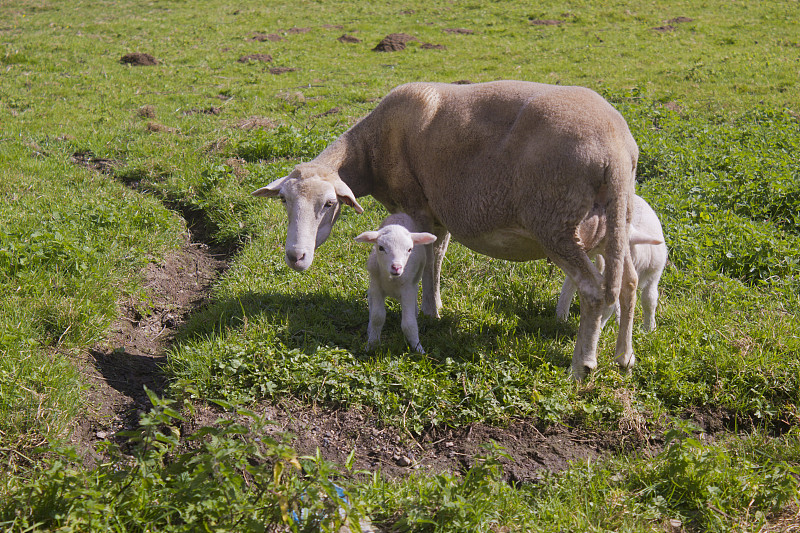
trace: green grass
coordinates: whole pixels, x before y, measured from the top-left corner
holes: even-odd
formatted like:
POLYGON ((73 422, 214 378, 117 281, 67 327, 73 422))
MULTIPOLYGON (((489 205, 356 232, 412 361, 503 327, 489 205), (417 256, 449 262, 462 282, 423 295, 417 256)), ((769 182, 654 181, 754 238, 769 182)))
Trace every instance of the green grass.
MULTIPOLYGON (((457 426, 476 421, 504 424, 524 415, 538 421, 616 430, 638 417, 658 431, 697 409, 721 409, 768 432, 709 446, 684 436, 654 459, 617 457, 600 465, 580 464, 538 486, 510 487, 497 478, 492 455, 468 476, 420 476, 397 482, 353 477, 354 504, 381 522, 409 531, 518 530, 653 531, 677 516, 695 530, 756 530, 798 494, 787 472, 798 465, 799 378, 800 182, 797 69, 800 58, 795 2, 739 3, 537 2, 407 2, 401 6, 334 2, 40 2, 31 0, 0 5, 0 385, 0 443, 5 521, 36 494, 53 494, 61 515, 27 515, 13 526, 137 529, 136 523, 164 530, 196 519, 171 514, 169 502, 208 501, 213 515, 232 497, 234 512, 208 526, 228 530, 261 499, 239 483, 242 457, 262 452, 206 450, 200 457, 235 458, 226 474, 235 487, 228 496, 203 483, 187 488, 165 473, 157 483, 165 505, 148 515, 149 468, 171 468, 148 448, 133 470, 109 463, 92 472, 69 468, 70 457, 24 469, 19 454, 41 457, 35 447, 66 437, 71 423, 81 412, 82 377, 73 362, 80 352, 103 340, 121 297, 142 292, 137 272, 182 242, 186 223, 165 205, 201 217, 215 242, 239 250, 206 306, 179 334, 168 363, 173 395, 244 402, 290 398, 344 407, 368 407, 387 423, 418 431, 432 424, 457 426), (631 376, 621 376, 611 362, 616 327, 602 332, 599 370, 587 383, 575 384, 566 377, 578 319, 562 324, 553 318, 561 274, 546 263, 513 264, 486 258, 453 243, 443 266, 443 319, 419 321, 426 357, 409 352, 399 328, 399 308, 391 304, 381 350, 366 353, 366 247, 352 240, 360 231, 376 228, 385 212, 374 200, 364 199, 365 215, 346 210, 309 272, 297 275, 282 263, 285 217, 279 203, 253 199, 249 193, 313 156, 398 84, 416 80, 480 82, 503 78, 589 86, 609 98, 627 118, 641 151, 638 192, 654 206, 664 226, 671 262, 662 279, 657 331, 633 336, 638 362, 631 376), (371 52, 379 40, 392 31, 416 36, 402 53, 371 52), (73 164, 76 151, 112 160, 107 174, 73 164), (133 51, 151 53, 160 63, 149 68, 121 65, 120 56, 133 51), (268 119, 278 127, 261 131, 239 127, 252 116, 268 119), (126 502, 106 500, 111 487, 136 487, 126 502), (238 63, 239 56, 271 53, 272 63, 238 63), (255 32, 283 34, 280 42, 250 40, 255 32), (794 427, 779 439, 766 436, 771 427, 794 427), (344 32, 363 40, 358 44, 339 43, 344 32), (100 508, 108 522, 86 522, 100 508), (563 21, 557 25, 532 25, 535 18, 563 21), (424 50, 422 43, 442 44, 447 50, 424 50), (298 69, 273 76, 270 66, 298 69)), ((330 489, 324 467, 314 482, 330 489)))

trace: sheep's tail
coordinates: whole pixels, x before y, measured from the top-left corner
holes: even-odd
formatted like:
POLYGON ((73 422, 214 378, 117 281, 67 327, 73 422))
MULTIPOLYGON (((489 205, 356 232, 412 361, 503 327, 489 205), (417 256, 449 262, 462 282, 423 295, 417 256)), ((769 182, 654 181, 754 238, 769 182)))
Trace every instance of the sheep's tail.
POLYGON ((632 199, 634 192, 635 168, 625 161, 631 161, 624 157, 619 157, 606 167, 606 177, 609 198, 606 209, 607 219, 607 239, 605 251, 606 266, 605 275, 605 297, 607 306, 614 304, 618 299, 621 288, 625 259, 625 255, 630 253, 629 238, 629 223, 633 203, 632 199))

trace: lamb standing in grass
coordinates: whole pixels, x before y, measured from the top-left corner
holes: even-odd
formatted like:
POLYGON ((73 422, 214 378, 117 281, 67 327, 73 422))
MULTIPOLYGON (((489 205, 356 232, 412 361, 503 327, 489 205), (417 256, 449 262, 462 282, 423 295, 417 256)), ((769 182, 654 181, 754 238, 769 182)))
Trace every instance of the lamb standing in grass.
POLYGON ((367 262, 367 269, 370 275, 370 284, 368 294, 369 308, 368 349, 374 349, 380 341, 381 331, 385 321, 385 300, 388 295, 400 301, 402 314, 401 327, 410 346, 419 353, 425 353, 420 343, 417 322, 417 304, 418 288, 425 264, 425 250, 416 246, 433 243, 437 237, 431 234, 414 232, 415 225, 410 216, 398 212, 386 218, 378 231, 367 231, 356 237, 355 241, 375 243, 367 262))
MULTIPOLYGON (((634 211, 629 230, 631 257, 638 275, 639 287, 642 293, 643 327, 644 331, 652 331, 656 328, 655 315, 658 298, 658 285, 667 260, 667 249, 661 224, 656 213, 644 199, 634 195, 633 202, 634 211)), ((567 275, 559 299, 556 312, 559 319, 566 320, 569 313, 570 304, 577 290, 576 283, 567 275)), ((588 223, 581 227, 581 237, 584 242, 596 241, 601 232, 592 222, 603 224, 601 220, 595 220, 590 217, 588 223)), ((599 271, 603 272, 605 263, 602 253, 602 242, 605 238, 601 236, 600 244, 595 245, 589 255, 596 255, 596 261, 599 271)), ((603 326, 614 312, 619 317, 618 302, 613 306, 607 308, 603 315, 603 326)))

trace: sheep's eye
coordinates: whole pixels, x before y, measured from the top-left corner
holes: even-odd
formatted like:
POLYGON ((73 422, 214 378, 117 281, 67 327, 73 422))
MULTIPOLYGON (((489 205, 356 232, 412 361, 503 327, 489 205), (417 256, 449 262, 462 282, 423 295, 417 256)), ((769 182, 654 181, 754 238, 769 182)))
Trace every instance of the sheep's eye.
POLYGON ((285 204, 286 202, 286 198, 283 196, 279 196, 280 201, 285 204))
POLYGON ((379 246, 378 248, 380 252, 385 252, 385 250, 383 246, 379 246))
POLYGON ((335 203, 331 200, 329 200, 325 202, 324 206, 325 208, 329 208, 333 206, 334 204, 335 203))
POLYGON ((413 248, 409 248, 408 251, 408 253, 411 253, 413 248))

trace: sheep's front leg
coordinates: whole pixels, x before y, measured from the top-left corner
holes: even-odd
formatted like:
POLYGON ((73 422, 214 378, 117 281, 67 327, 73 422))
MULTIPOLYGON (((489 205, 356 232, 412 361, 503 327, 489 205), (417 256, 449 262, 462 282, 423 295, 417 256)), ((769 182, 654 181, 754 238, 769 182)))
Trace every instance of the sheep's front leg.
POLYGON ((368 292, 369 314, 368 336, 367 347, 368 350, 374 350, 380 342, 381 331, 385 322, 386 313, 385 304, 385 293, 372 284, 368 292))
POLYGON ((425 315, 436 318, 440 316, 438 311, 442 308, 440 293, 440 283, 441 267, 450 239, 450 234, 446 231, 439 232, 433 231, 437 238, 435 242, 425 247, 426 257, 425 267, 422 279, 422 311, 425 315))
POLYGON ((421 353, 425 353, 419 339, 417 319, 418 310, 417 303, 417 295, 418 289, 416 284, 412 286, 403 287, 400 300, 401 306, 401 328, 408 343, 414 351, 421 353))

